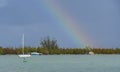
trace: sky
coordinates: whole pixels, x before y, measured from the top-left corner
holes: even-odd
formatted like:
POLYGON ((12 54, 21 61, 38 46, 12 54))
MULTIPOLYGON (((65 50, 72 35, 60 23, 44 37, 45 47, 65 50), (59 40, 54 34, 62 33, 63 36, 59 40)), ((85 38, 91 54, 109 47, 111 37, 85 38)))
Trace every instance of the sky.
POLYGON ((115 48, 120 47, 120 34, 119 30, 120 24, 120 1, 118 0, 0 0, 0 46, 5 47, 20 47, 21 45, 22 34, 24 33, 25 37, 25 45, 28 46, 40 46, 40 40, 48 36, 52 39, 56 39, 59 46, 59 47, 64 48, 81 48, 87 46, 95 47, 99 48, 115 48))

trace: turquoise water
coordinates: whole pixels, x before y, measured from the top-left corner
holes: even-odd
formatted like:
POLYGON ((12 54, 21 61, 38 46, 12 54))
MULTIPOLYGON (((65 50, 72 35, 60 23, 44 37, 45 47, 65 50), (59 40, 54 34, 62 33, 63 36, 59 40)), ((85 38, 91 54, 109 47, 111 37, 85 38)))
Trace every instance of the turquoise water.
POLYGON ((33 56, 30 58, 26 58, 27 62, 23 62, 23 59, 18 57, 17 55, 3 55, 5 56, 0 56, 0 72, 119 72, 120 68, 120 55, 45 55, 37 56, 33 56))

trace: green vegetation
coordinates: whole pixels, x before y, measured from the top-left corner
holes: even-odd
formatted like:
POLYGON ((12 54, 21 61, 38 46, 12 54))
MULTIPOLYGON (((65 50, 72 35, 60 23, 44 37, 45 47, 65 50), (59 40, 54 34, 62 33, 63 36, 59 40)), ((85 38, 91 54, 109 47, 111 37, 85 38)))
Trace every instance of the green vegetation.
MULTIPOLYGON (((48 37, 44 38, 44 39, 40 41, 40 47, 37 48, 37 52, 40 53, 47 55, 50 54, 51 55, 56 54, 60 55, 58 54, 88 54, 89 51, 91 51, 95 53, 96 54, 120 54, 120 48, 93 48, 89 47, 83 48, 59 48, 57 42, 58 41, 54 39, 50 39, 49 37, 48 37)), ((22 48, 6 48, 0 47, 0 55, 13 54, 17 54, 15 55, 19 54, 22 54, 22 48)), ((24 51, 27 55, 27 53, 35 52, 36 51, 36 47, 26 47, 25 46, 24 51)))
POLYGON ((41 40, 40 44, 42 48, 53 49, 58 49, 57 40, 53 39, 52 40, 48 37, 44 38, 46 39, 41 40))
MULTIPOLYGON (((84 48, 65 48, 51 49, 44 48, 38 47, 37 52, 40 53, 47 55, 48 54, 52 55, 55 54, 59 54, 57 55, 62 54, 88 54, 88 50, 84 48)), ((100 48, 93 48, 92 51, 96 54, 120 54, 120 48, 116 48, 114 49, 110 48, 112 49, 100 48)), ((12 54, 21 54, 22 52, 21 53, 21 48, 0 48, 0 53, 1 55, 12 54)), ((25 51, 26 54, 32 52, 36 51, 34 47, 27 47, 26 46, 25 51)))

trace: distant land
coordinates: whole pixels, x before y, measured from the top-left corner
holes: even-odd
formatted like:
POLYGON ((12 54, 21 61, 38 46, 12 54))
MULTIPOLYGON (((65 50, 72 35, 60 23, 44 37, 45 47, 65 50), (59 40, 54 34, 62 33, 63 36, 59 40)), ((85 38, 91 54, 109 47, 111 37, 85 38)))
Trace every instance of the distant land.
MULTIPOLYGON (((55 39, 50 39, 50 37, 45 37, 47 38, 42 39, 40 43, 40 46, 38 47, 29 47, 31 46, 27 47, 23 45, 25 44, 22 45, 22 47, 18 48, 7 47, 9 48, 0 47, 0 53, 1 55, 12 54, 17 54, 15 55, 20 54, 22 54, 23 49, 25 54, 30 54, 32 52, 36 52, 47 55, 59 54, 57 55, 62 54, 89 54, 89 52, 92 52, 96 54, 120 54, 120 48, 93 48, 88 46, 84 48, 60 48, 57 43, 57 40, 55 39)), ((23 40, 24 42, 24 37, 23 40)))

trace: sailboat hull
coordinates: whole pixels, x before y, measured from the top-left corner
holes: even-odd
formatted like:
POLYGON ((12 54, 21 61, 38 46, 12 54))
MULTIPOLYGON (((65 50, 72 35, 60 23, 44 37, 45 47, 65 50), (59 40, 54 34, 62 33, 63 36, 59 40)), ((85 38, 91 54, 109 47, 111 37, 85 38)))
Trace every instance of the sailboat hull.
POLYGON ((24 55, 26 54, 22 55, 23 54, 19 55, 18 56, 22 58, 31 57, 31 55, 26 55, 28 54, 24 55))

